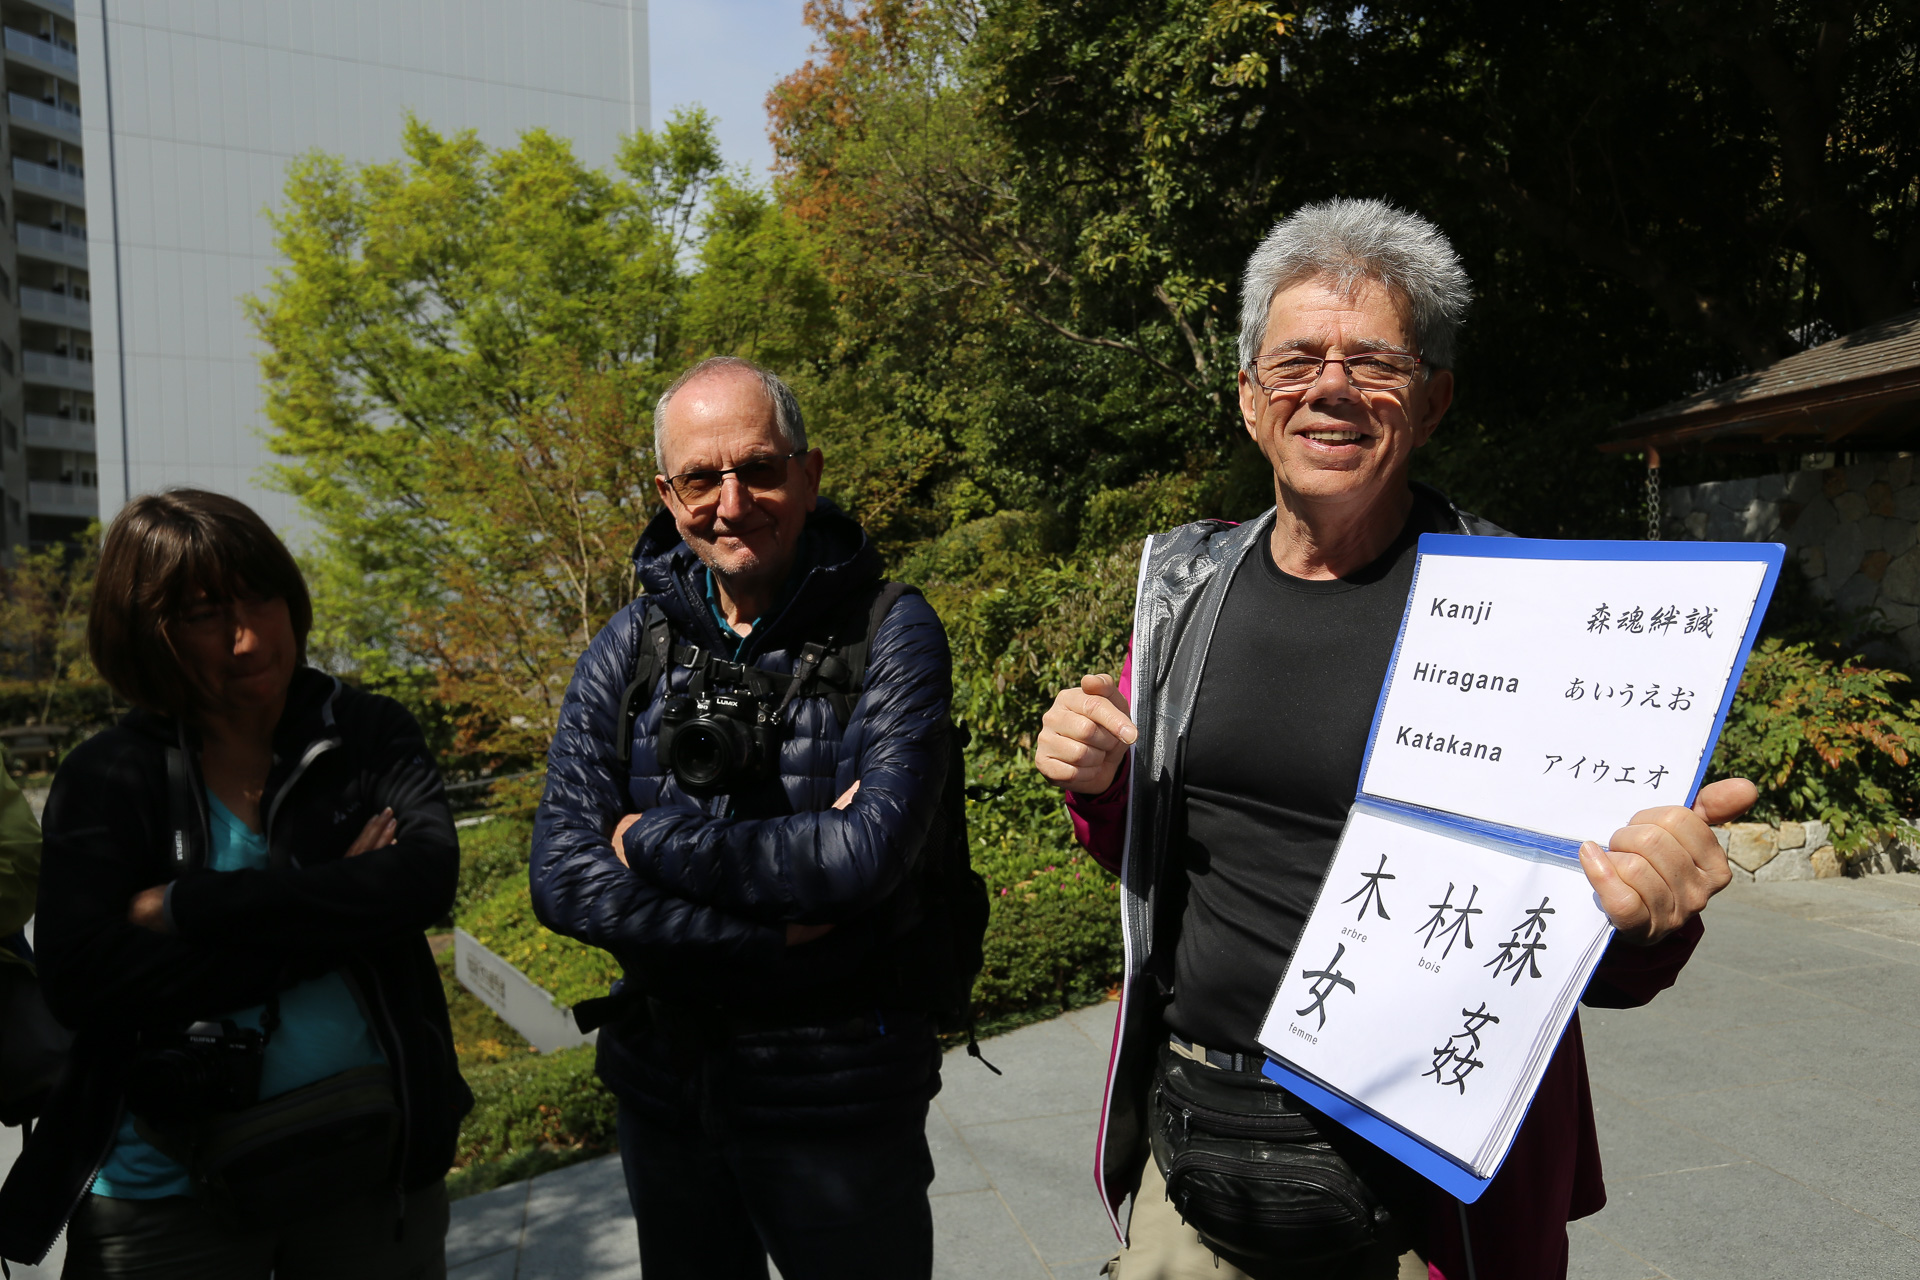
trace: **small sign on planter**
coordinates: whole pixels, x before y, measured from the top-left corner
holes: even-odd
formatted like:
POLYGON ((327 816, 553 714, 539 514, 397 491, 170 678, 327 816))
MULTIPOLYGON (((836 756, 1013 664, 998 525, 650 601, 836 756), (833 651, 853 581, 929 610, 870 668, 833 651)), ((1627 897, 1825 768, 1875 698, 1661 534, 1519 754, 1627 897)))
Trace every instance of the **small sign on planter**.
POLYGON ((507 961, 495 954, 462 929, 454 930, 457 977, 464 986, 540 1052, 547 1053, 595 1042, 598 1032, 582 1034, 575 1025, 571 1011, 556 1004, 553 998, 507 961))

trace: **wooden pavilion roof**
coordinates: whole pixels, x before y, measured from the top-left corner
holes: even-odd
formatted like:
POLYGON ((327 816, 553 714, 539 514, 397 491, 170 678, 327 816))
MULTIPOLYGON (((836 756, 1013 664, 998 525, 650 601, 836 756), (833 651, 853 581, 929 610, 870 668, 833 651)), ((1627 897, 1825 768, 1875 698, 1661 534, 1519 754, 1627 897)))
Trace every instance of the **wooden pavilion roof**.
POLYGON ((1758 371, 1732 379, 1623 422, 1601 448, 1608 452, 1649 449, 1700 448, 1737 452, 1850 450, 1909 447, 1920 437, 1920 310, 1913 310, 1805 350, 1758 371))

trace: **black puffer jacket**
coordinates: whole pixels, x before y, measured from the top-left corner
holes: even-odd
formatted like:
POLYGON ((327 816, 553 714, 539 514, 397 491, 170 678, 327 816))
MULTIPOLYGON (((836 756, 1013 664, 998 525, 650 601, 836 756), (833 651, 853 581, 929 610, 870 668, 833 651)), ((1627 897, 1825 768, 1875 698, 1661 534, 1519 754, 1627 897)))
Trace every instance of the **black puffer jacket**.
POLYGON ((294 674, 263 802, 272 865, 259 870, 206 870, 209 827, 196 750, 183 750, 183 788, 197 805, 187 824, 185 868, 175 868, 167 749, 191 747, 191 732, 172 720, 139 711, 78 747, 61 766, 49 795, 35 942, 45 993, 54 1015, 77 1032, 70 1069, 0 1194, 0 1256, 31 1262, 42 1258, 111 1148, 137 1029, 179 1025, 256 1005, 292 984, 340 968, 366 998, 377 1038, 394 1072, 405 1124, 397 1180, 409 1189, 443 1177, 472 1097, 457 1070, 443 989, 423 932, 448 913, 457 881, 458 847, 442 783, 413 718, 398 704, 303 667, 294 674), (127 922, 128 904, 139 891, 171 880, 172 935, 157 934, 127 922), (342 856, 369 816, 390 805, 399 821, 396 843, 349 860, 342 856))
MULTIPOLYGON (((799 1126, 877 1121, 922 1106, 938 1087, 938 1057, 914 980, 922 965, 912 872, 939 802, 947 759, 951 664, 943 629, 929 605, 916 594, 901 598, 872 637, 865 688, 843 730, 827 697, 801 697, 789 709, 777 783, 752 795, 691 799, 661 767, 655 747, 666 689, 684 690, 693 673, 680 666, 661 676, 635 724, 630 767, 618 763, 616 737, 650 602, 671 620, 680 643, 731 652, 706 601, 704 568, 662 512, 636 547, 636 565, 646 596, 610 621, 578 663, 561 712, 533 842, 531 877, 535 911, 550 928, 612 952, 649 1001, 600 1035, 600 1074, 628 1104, 671 1115, 695 1100, 747 1123, 799 1126), (818 942, 788 948, 785 925, 830 922, 835 928, 818 942), (642 813, 623 839, 631 870, 616 859, 608 837, 621 816, 642 813), (862 789, 845 811, 830 806, 857 779, 862 789), (726 1047, 710 1059, 691 1052, 690 1042, 726 1047)), ((824 500, 809 519, 798 581, 774 616, 757 626, 739 657, 786 683, 806 642, 818 639, 879 583, 880 558, 857 525, 824 500)))

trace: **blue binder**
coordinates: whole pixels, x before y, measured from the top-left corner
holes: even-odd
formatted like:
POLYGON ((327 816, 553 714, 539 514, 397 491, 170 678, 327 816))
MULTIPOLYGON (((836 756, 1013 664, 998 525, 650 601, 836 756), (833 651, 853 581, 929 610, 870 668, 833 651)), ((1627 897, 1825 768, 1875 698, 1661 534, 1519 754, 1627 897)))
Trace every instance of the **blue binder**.
MULTIPOLYGON (((1630 562, 1760 562, 1766 569, 1714 719, 1708 743, 1683 801, 1690 806, 1701 787, 1743 671, 1778 579, 1786 548, 1774 543, 1642 542, 1587 540, 1573 541, 1425 534, 1418 541, 1419 556, 1630 562)), ((1475 1202, 1493 1179, 1478 1177, 1465 1165, 1323 1082, 1268 1058, 1262 1073, 1295 1096, 1423 1176, 1463 1203, 1475 1202)), ((1578 860, 1578 841, 1474 819, 1362 793, 1355 802, 1401 815, 1415 822, 1447 828, 1480 843, 1492 841, 1514 848, 1515 853, 1578 860)), ((1371 727, 1361 775, 1365 780, 1381 727, 1388 689, 1392 686, 1420 578, 1419 565, 1371 727)))

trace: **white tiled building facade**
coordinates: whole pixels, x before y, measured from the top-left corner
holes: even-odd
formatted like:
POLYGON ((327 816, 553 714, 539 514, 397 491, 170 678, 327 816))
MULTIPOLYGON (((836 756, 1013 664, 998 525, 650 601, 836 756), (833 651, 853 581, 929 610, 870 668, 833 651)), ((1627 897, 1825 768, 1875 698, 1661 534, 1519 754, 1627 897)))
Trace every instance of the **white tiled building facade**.
POLYGON ((0 184, 10 234, 0 240, 0 471, 4 546, 65 539, 96 515, 109 518, 130 494, 186 482, 241 495, 284 531, 296 521, 291 500, 266 488, 258 344, 241 303, 267 286, 275 258, 264 210, 279 203, 289 160, 315 148, 358 162, 394 158, 407 111, 447 133, 471 127, 490 145, 507 145, 537 126, 569 138, 584 162, 609 165, 622 136, 647 125, 647 0, 61 0, 0 0, 8 100, 5 130, 10 165, 0 184))

